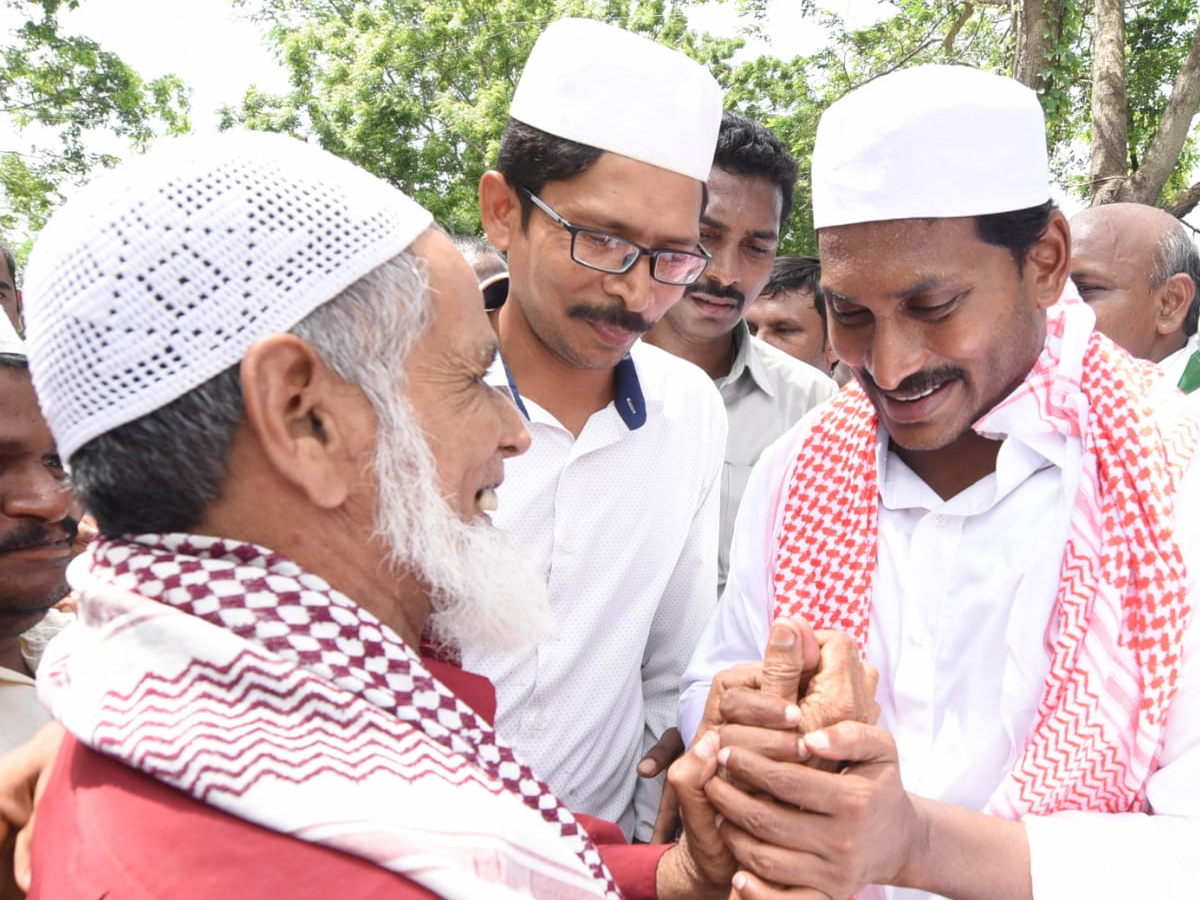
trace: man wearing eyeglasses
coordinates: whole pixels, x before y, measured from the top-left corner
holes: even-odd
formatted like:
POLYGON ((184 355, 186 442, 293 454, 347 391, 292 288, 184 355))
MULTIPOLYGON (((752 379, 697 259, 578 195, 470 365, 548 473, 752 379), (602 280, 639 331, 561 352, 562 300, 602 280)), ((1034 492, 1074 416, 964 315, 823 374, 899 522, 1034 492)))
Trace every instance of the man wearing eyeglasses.
POLYGON ((718 510, 726 421, 720 396, 701 370, 638 340, 704 271, 710 261, 699 243, 699 223, 721 115, 721 91, 709 73, 683 54, 595 21, 563 20, 548 27, 530 56, 513 101, 496 168, 479 184, 483 224, 491 243, 507 254, 510 270, 509 298, 492 316, 505 366, 493 370, 495 384, 511 391, 526 418, 533 445, 525 457, 509 461, 494 522, 511 533, 547 575, 554 615, 552 637, 518 656, 464 652, 464 667, 487 675, 498 687, 497 728, 572 807, 618 822, 626 833, 649 839, 658 803, 659 782, 638 779, 634 766, 674 721, 679 677, 715 601, 718 510))

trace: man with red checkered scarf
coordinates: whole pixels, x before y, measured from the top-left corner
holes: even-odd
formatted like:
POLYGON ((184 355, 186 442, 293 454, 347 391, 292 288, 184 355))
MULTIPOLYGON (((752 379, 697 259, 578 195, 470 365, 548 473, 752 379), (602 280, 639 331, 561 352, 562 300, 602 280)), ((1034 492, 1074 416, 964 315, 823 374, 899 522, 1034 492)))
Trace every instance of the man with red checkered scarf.
MULTIPOLYGON (((882 77, 835 102, 820 122, 813 159, 813 201, 832 345, 857 381, 764 452, 739 513, 728 588, 686 674, 680 722, 685 735, 697 718, 713 672, 762 653, 773 618, 791 614, 851 634, 880 675, 878 727, 849 722, 805 737, 807 752, 841 764, 836 774, 773 763, 741 748, 722 753, 724 766, 743 786, 768 788, 774 800, 715 781, 708 794, 728 822, 721 827, 739 859, 770 859, 770 882, 810 888, 801 896, 1031 898, 1041 900, 1193 897, 1200 878, 1200 629, 1195 620, 1200 533, 1197 409, 1173 384, 1093 330, 1094 317, 1070 283, 1070 233, 1050 199, 1043 116, 1034 92, 1009 79, 962 67, 923 66, 882 77)), ((733 880, 743 898, 777 897, 777 889, 747 874, 733 880)))

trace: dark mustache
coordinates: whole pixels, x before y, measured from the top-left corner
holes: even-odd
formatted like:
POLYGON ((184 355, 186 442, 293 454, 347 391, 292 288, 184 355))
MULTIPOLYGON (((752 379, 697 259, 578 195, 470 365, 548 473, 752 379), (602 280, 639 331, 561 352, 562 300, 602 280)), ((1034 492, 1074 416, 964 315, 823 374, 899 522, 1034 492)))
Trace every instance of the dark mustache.
POLYGON ((596 323, 609 325, 640 334, 648 332, 654 323, 649 322, 642 316, 623 307, 598 307, 585 304, 575 304, 568 308, 567 313, 569 317, 582 319, 596 323))
POLYGON ((731 285, 723 286, 714 281, 705 279, 690 286, 686 289, 686 294, 702 293, 715 298, 736 300, 739 308, 745 304, 746 299, 744 293, 731 285))
POLYGON ((63 539, 68 543, 74 543, 78 530, 78 519, 68 516, 51 525, 36 521, 28 521, 22 524, 13 532, 0 539, 0 553, 7 552, 27 546, 40 544, 63 539))
MULTIPOLYGON (((949 366, 918 372, 905 378, 897 387, 886 392, 894 394, 915 394, 923 392, 935 386, 951 380, 960 380, 965 378, 965 373, 961 368, 949 366)), ((881 390, 875 381, 865 369, 858 369, 856 374, 866 387, 877 390, 881 390)))

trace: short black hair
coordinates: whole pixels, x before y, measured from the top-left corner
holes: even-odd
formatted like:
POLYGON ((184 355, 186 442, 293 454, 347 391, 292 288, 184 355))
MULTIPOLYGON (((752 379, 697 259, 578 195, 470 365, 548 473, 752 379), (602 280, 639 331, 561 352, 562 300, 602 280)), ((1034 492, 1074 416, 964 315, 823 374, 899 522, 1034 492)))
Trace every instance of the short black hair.
POLYGON ((502 135, 496 167, 518 194, 522 209, 521 224, 523 231, 527 228, 532 211, 532 203, 519 189, 523 188, 537 195, 547 183, 566 180, 584 173, 604 154, 603 150, 553 135, 514 119, 510 118, 502 135))
POLYGON ((986 243, 1007 249, 1017 265, 1018 272, 1022 272, 1028 251, 1045 234, 1053 213, 1058 209, 1051 199, 1040 205, 1007 212, 975 216, 976 235, 986 243))
POLYGON ((786 145, 767 128, 759 123, 733 112, 725 112, 720 127, 714 158, 714 167, 736 174, 762 176, 773 182, 780 189, 782 201, 779 227, 781 232, 792 210, 794 189, 798 174, 798 165, 786 145))
POLYGON ((784 291, 795 290, 809 291, 813 295, 815 307, 824 322, 826 312, 820 288, 821 265, 818 257, 798 255, 784 255, 776 258, 771 275, 760 296, 772 297, 784 291))

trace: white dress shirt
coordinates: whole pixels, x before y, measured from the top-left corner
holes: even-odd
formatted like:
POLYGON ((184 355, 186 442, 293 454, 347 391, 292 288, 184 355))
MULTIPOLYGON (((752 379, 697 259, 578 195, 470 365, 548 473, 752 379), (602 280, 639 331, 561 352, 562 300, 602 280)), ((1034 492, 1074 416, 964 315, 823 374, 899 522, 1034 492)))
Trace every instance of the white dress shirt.
POLYGON ((464 667, 490 677, 498 690, 497 730, 572 809, 617 822, 626 833, 648 839, 657 810, 662 780, 639 779, 634 768, 646 749, 675 721, 680 676, 715 602, 718 489, 726 431, 725 411, 713 383, 699 368, 640 341, 617 369, 617 400, 591 416, 577 438, 535 402, 522 398, 533 445, 527 453, 508 461, 494 519, 546 574, 553 610, 552 636, 524 652, 504 655, 464 653, 464 667))
MULTIPOLYGON (((1049 666, 1046 632, 1057 594, 1070 508, 1078 480, 1082 450, 1079 438, 1021 432, 1021 422, 996 423, 1003 440, 995 473, 945 502, 890 451, 882 429, 876 442, 879 481, 878 550, 868 636, 868 658, 879 670, 880 723, 896 737, 904 785, 911 793, 981 810, 1017 757, 1031 728, 1049 666)), ((1148 796, 1155 815, 1073 812, 1026 818, 1036 900, 1114 900, 1137 897, 1179 900, 1195 898, 1200 887, 1200 622, 1194 614, 1185 638, 1179 690, 1169 714, 1160 769, 1148 780, 1148 796)), ((739 514, 728 586, 685 674, 680 706, 681 731, 689 742, 699 722, 712 675, 733 664, 761 659, 775 607, 771 576, 783 504, 778 501, 787 471, 810 427, 811 415, 764 453, 752 476, 739 514)), ((1200 605, 1200 467, 1193 462, 1179 487, 1176 505, 1176 534, 1189 567, 1188 591, 1193 605, 1200 605)), ((874 887, 859 893, 859 899, 929 897, 920 892, 874 887)))
POLYGON ((737 511, 752 468, 765 448, 775 441, 807 413, 836 392, 837 386, 833 380, 813 367, 751 336, 745 321, 741 319, 734 333, 735 357, 729 375, 715 380, 725 405, 729 427, 721 487, 721 515, 718 564, 718 592, 724 588, 729 566, 729 552, 737 511))

